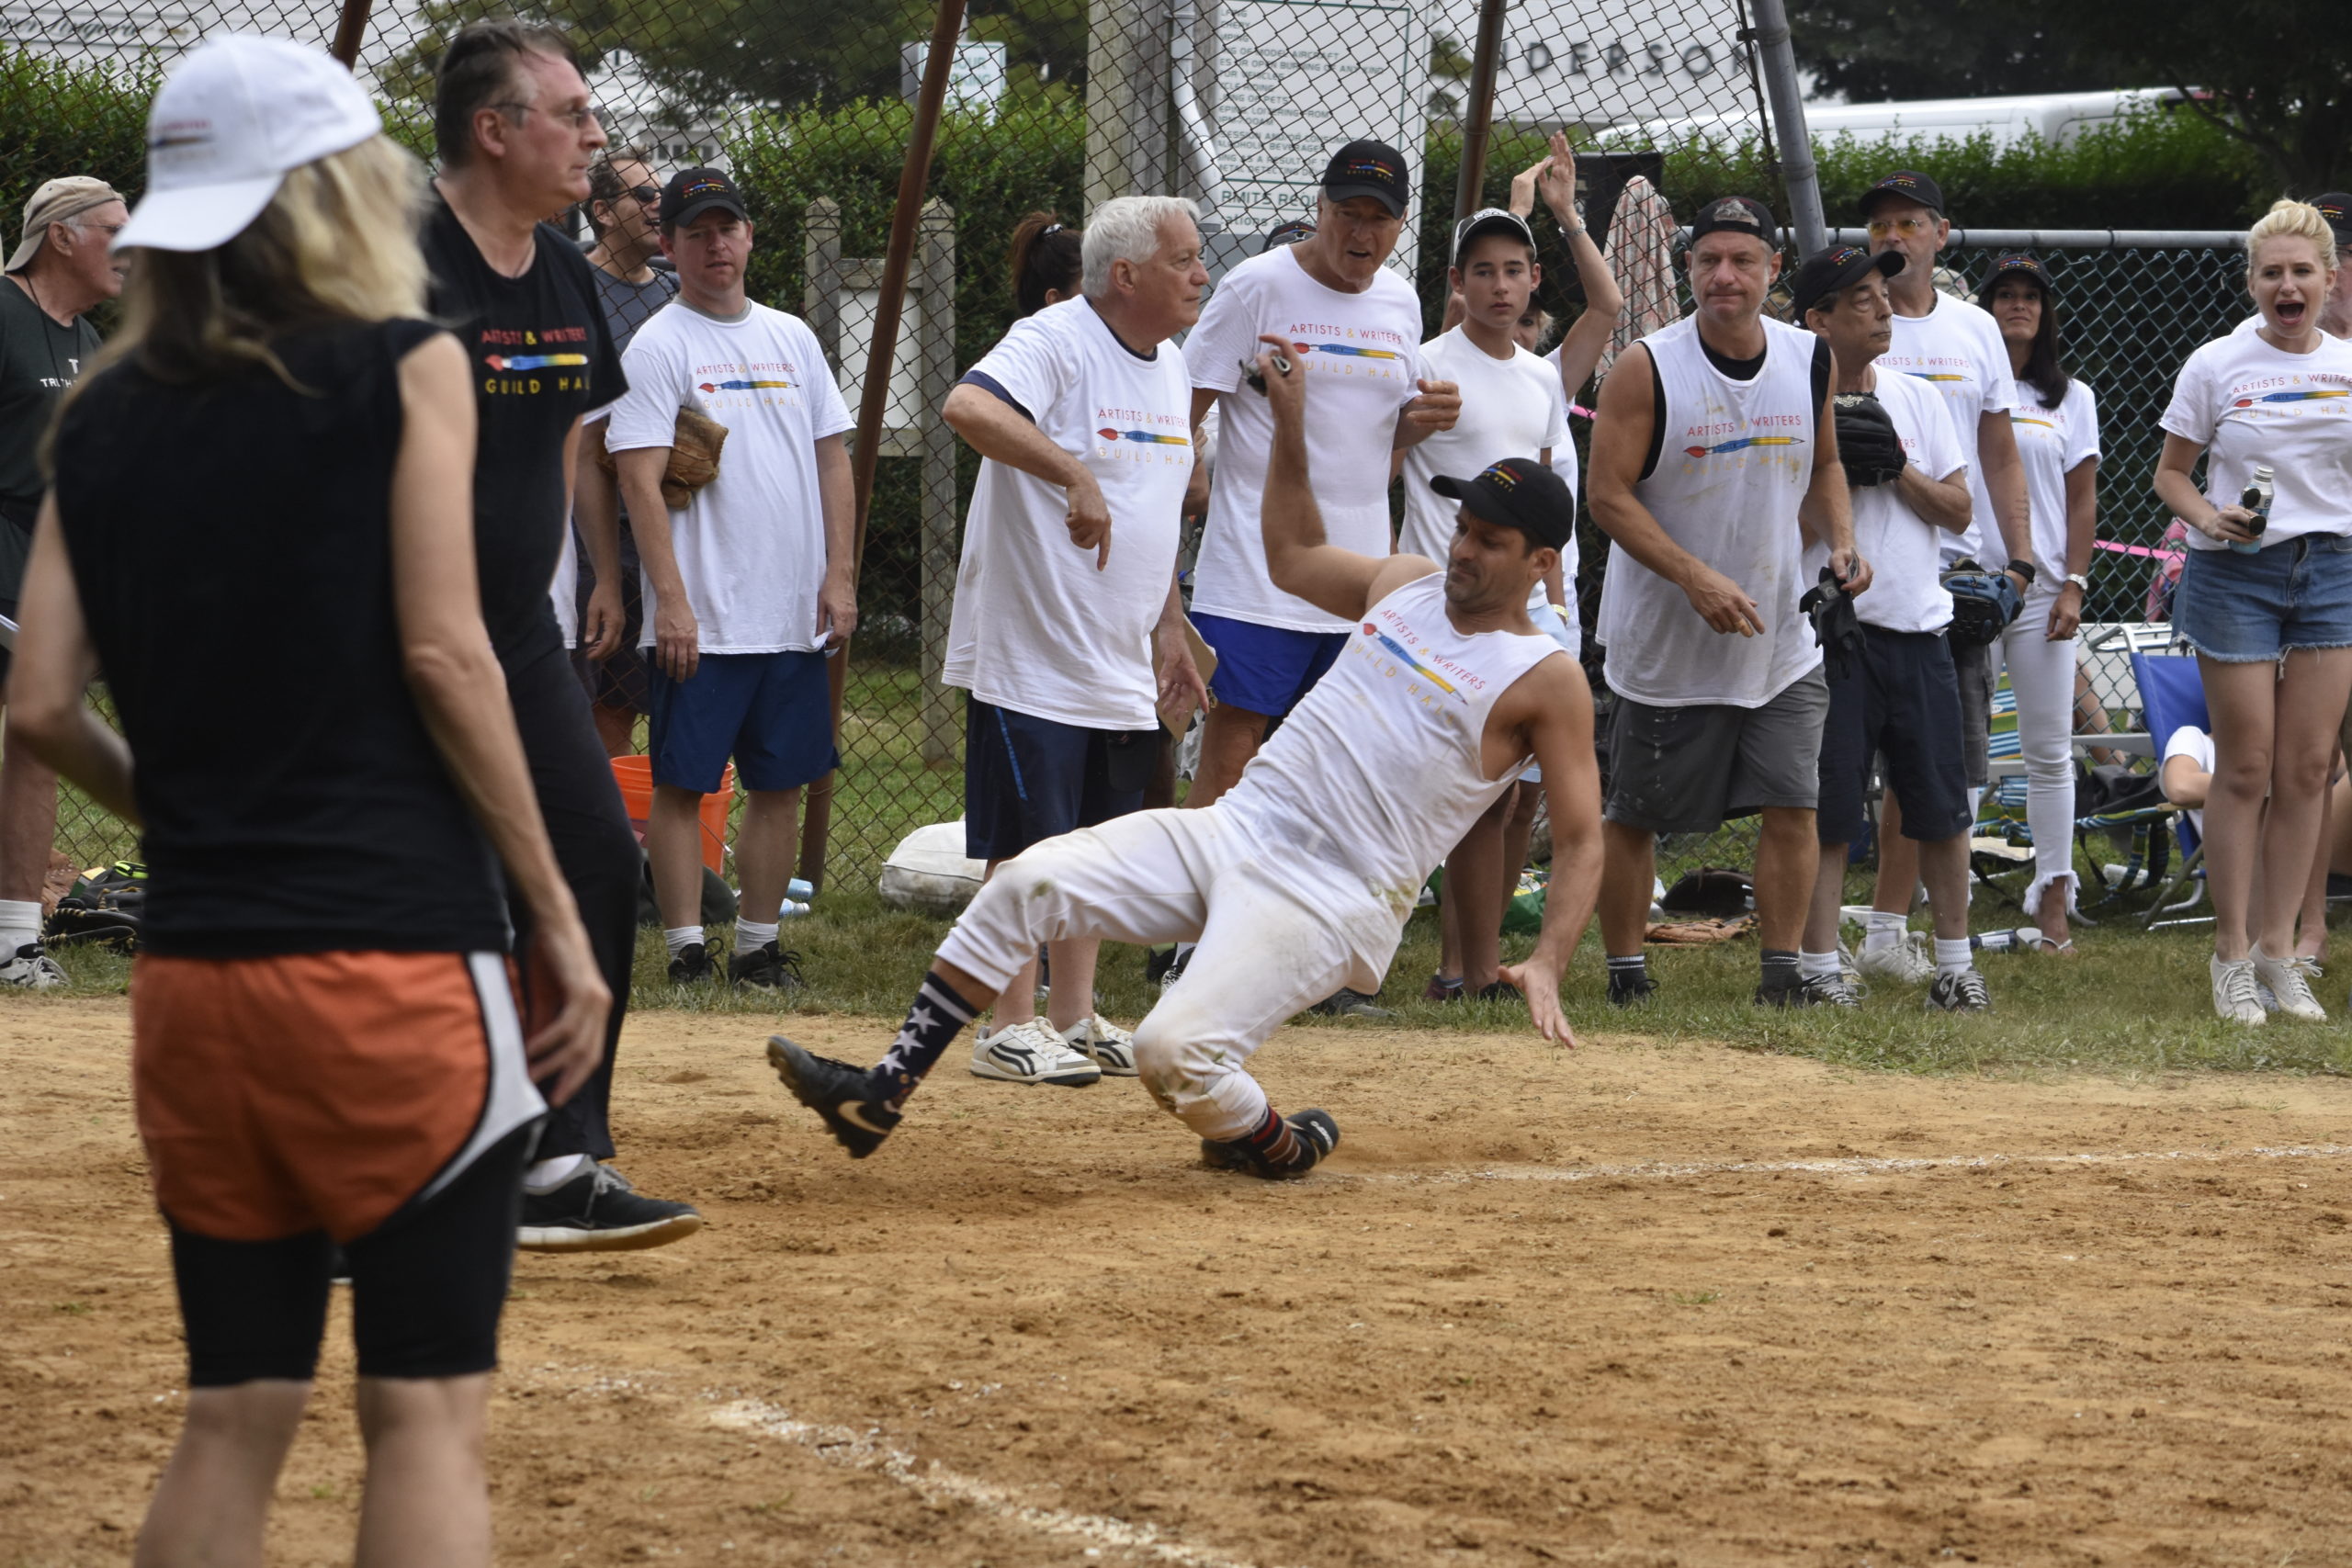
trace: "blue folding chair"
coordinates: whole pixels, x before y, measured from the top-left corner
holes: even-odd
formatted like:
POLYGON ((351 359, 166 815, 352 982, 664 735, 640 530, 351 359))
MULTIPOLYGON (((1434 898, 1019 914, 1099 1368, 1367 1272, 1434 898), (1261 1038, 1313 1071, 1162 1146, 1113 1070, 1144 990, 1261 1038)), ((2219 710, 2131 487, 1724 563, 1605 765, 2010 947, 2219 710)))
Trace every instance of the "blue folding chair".
MULTIPOLYGON (((2197 660, 2192 656, 2132 654, 2130 660, 2148 732, 2160 764, 2164 750, 2174 731, 2185 727, 2211 730, 2211 719, 2197 660)), ((2151 908, 2143 922, 2152 930, 2162 918, 2194 908, 2202 897, 2201 843, 2196 828, 2185 811, 2176 815, 2171 825, 2180 853, 2172 876, 2151 908), (2167 902, 2185 881, 2196 881, 2188 897, 2173 904, 2167 902)))

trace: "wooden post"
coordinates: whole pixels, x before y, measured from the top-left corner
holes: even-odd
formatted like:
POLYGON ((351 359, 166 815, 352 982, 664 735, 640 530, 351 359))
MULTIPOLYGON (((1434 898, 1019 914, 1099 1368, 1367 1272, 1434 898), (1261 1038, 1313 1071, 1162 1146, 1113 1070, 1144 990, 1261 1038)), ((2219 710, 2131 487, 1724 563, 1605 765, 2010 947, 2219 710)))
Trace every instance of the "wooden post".
POLYGON ((1462 124, 1462 142, 1455 203, 1455 220, 1459 221, 1479 209, 1490 135, 1495 85, 1507 0, 1481 0, 1480 17, 1466 116, 1462 124))
POLYGON ((370 0, 344 0, 334 38, 330 51, 348 71, 355 68, 356 60, 370 13, 370 0))
POLYGON ((919 331, 922 513, 922 674, 924 685, 921 708, 920 756, 927 766, 939 767, 952 762, 961 726, 960 708, 942 681, 958 564, 955 436, 939 412, 956 378, 954 211, 944 201, 934 199, 924 204, 918 257, 922 311, 919 331))

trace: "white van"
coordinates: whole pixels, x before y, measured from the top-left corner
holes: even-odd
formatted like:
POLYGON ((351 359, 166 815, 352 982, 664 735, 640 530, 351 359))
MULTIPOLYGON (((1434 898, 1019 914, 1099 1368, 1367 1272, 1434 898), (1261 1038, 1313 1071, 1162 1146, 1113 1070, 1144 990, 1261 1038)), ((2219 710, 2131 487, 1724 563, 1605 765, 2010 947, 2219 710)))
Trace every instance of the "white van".
MULTIPOLYGON (((1816 147, 1845 134, 1863 142, 1891 138, 1962 141, 1987 134, 1996 149, 2035 137, 2052 145, 2064 145, 2089 129, 2113 122, 2132 112, 2182 102, 2187 95, 2171 87, 2099 92, 1925 100, 1860 105, 1805 105, 1805 120, 1816 147)), ((1751 114, 1723 114, 1620 126, 1604 132, 1596 144, 1604 149, 1663 146, 1712 135, 1745 137, 1755 124, 1751 114)))

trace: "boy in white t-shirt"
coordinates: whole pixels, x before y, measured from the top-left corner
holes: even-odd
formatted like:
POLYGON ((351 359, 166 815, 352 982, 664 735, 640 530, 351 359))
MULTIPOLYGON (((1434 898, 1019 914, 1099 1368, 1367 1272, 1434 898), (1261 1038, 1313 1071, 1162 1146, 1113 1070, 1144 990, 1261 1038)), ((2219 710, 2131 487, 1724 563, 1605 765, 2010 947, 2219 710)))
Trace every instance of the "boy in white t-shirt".
POLYGON ((854 630, 852 473, 842 434, 853 423, 814 334, 798 319, 748 300, 743 285, 754 231, 733 184, 717 170, 689 169, 672 177, 660 205, 663 248, 677 264, 681 296, 644 322, 625 355, 630 389, 611 408, 606 435, 626 504, 638 527, 646 613, 640 644, 649 650, 652 798, 645 840, 675 984, 702 980, 714 974, 700 922, 703 796, 719 786, 730 756, 749 798, 734 848, 741 891, 729 982, 769 991, 799 987, 797 956, 781 951, 777 927, 796 848, 799 790, 835 768, 824 649, 854 630), (718 475, 674 509, 661 493, 680 410, 690 403, 729 430, 718 475))

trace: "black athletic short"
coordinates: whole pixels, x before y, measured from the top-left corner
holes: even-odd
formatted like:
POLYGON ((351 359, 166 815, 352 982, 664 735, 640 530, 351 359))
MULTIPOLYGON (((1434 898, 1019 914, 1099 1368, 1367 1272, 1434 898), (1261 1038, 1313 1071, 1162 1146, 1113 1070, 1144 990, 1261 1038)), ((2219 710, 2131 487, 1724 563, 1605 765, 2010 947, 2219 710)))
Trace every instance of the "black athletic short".
POLYGON ((1844 677, 1829 680, 1829 712, 1822 732, 1816 828, 1821 844, 1855 842, 1864 831, 1865 793, 1873 752, 1884 753, 1886 782, 1902 807, 1903 837, 1923 842, 1940 841, 1971 827, 1961 700, 1953 657, 1943 633, 1900 633, 1864 624, 1862 652, 1844 677))

